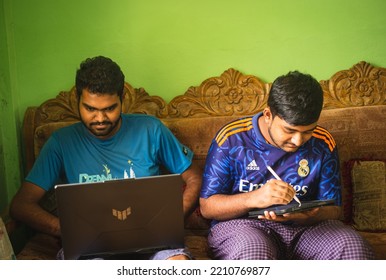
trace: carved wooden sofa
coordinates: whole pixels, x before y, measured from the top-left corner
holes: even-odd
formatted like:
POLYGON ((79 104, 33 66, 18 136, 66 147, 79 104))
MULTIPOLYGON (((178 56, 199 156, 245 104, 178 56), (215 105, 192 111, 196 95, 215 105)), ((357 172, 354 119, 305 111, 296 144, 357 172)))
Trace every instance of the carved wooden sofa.
MULTIPOLYGON (((329 129, 335 138, 339 151, 342 171, 344 208, 344 220, 358 230, 372 245, 378 259, 386 259, 386 197, 385 174, 386 146, 386 69, 373 66, 365 62, 360 62, 350 69, 337 72, 329 80, 321 81, 325 96, 324 107, 320 121, 321 125, 329 129)), ((126 83, 125 87, 124 112, 152 114, 161 119, 181 141, 195 152, 194 160, 203 167, 209 145, 217 130, 226 123, 238 117, 256 114, 264 108, 271 83, 265 83, 255 76, 245 75, 234 69, 228 69, 221 76, 209 78, 197 86, 192 86, 182 95, 175 97, 169 104, 159 97, 150 95, 142 88, 136 89, 126 83)), ((79 121, 75 91, 74 88, 67 92, 62 92, 55 98, 49 100, 37 107, 29 107, 25 114, 23 129, 23 142, 25 146, 25 172, 29 171, 42 146, 53 130, 79 121)), ((196 259, 211 259, 210 252, 206 242, 206 237, 209 227, 209 222, 201 217, 198 208, 186 223, 186 242, 196 259)), ((21 251, 17 253, 17 259, 53 259, 60 246, 60 239, 37 233, 31 237, 21 251)))

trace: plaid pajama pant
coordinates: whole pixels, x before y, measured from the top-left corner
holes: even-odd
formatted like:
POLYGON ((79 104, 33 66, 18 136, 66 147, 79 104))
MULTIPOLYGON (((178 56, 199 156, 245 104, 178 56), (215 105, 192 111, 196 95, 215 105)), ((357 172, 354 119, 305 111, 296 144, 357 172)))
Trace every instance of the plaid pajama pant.
POLYGON ((374 259, 374 254, 369 244, 352 228, 337 220, 330 220, 324 221, 312 226, 308 226, 288 225, 272 221, 248 219, 236 219, 227 221, 221 222, 212 227, 208 238, 208 242, 216 259, 248 259, 271 260, 276 259, 329 260, 342 259, 346 260, 353 259, 361 260, 370 259, 374 259))

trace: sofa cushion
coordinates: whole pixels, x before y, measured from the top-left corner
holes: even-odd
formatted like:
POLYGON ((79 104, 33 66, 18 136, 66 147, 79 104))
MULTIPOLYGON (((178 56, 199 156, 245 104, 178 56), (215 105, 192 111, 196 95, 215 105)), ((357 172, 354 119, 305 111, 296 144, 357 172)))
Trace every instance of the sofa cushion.
POLYGON ((220 128, 231 121, 238 119, 241 117, 233 116, 226 116, 218 117, 209 116, 205 117, 185 118, 170 118, 162 119, 162 121, 182 143, 191 149, 194 153, 194 160, 202 170, 204 167, 208 150, 213 139, 220 128))
MULTIPOLYGON (((386 136, 386 127, 385 123, 386 111, 386 106, 379 105, 368 107, 356 107, 333 109, 323 110, 320 117, 319 124, 329 130, 333 136, 337 144, 338 151, 341 165, 342 179, 345 177, 345 164, 351 160, 356 158, 369 159, 379 158, 386 159, 386 136)), ((342 182, 343 186, 342 193, 344 216, 345 221, 352 221, 352 212, 352 194, 351 190, 347 188, 348 185, 342 182)))
POLYGON ((357 230, 374 232, 381 231, 386 231, 386 160, 351 160, 347 165, 351 170, 351 186, 347 186, 352 190, 352 224, 357 230))

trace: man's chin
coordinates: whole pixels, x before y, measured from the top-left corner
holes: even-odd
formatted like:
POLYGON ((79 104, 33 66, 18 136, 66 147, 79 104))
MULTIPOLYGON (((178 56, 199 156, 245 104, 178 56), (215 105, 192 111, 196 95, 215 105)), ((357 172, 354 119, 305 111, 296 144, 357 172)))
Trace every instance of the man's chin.
POLYGON ((280 148, 286 152, 296 152, 299 148, 298 146, 286 145, 285 145, 280 148))
POLYGON ((107 129, 99 130, 93 129, 89 129, 90 132, 96 137, 100 138, 104 138, 109 136, 111 132, 111 130, 107 129))

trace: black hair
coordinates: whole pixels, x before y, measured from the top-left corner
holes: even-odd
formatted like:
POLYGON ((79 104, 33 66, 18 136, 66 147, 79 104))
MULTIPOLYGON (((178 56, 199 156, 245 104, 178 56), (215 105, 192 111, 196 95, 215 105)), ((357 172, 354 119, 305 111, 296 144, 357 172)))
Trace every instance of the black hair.
POLYGON ((93 58, 88 58, 80 64, 80 68, 76 71, 76 80, 75 82, 78 99, 81 95, 83 89, 87 89, 89 91, 93 93, 108 94, 117 94, 122 99, 124 88, 124 82, 125 78, 123 73, 118 65, 108 57, 98 56, 93 58))
POLYGON ((269 95, 267 103, 271 111, 273 119, 276 115, 291 125, 308 125, 318 121, 323 105, 323 91, 318 81, 310 75, 301 73, 297 71, 292 71, 285 75, 278 77, 273 83, 269 95))

